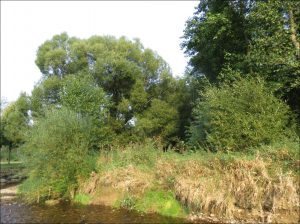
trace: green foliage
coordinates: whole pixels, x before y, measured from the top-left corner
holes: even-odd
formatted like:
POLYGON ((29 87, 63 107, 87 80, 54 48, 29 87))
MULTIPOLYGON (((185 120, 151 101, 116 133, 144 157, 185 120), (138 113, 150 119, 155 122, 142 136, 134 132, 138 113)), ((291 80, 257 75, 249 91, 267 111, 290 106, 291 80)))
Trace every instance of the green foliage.
POLYGON ((300 1, 288 1, 274 0, 268 1, 250 0, 225 1, 213 0, 203 0, 199 4, 193 17, 187 21, 182 44, 186 54, 190 57, 189 65, 192 66, 189 73, 196 79, 200 79, 207 78, 213 84, 221 84, 224 82, 232 82, 237 79, 236 75, 243 77, 248 76, 259 76, 266 80, 270 86, 276 87, 276 96, 286 101, 289 105, 298 115, 298 123, 300 120, 300 89, 299 84, 300 60, 300 34, 299 30, 300 10, 300 1))
MULTIPOLYGON (((10 150, 8 146, 7 145, 3 145, 0 149, 0 161, 5 161, 6 163, 9 159, 9 150, 10 150)), ((10 156, 10 161, 20 161, 22 158, 22 154, 21 149, 17 148, 15 148, 15 149, 11 151, 10 156)))
POLYGON ((185 213, 185 212, 179 203, 175 198, 174 194, 170 191, 156 190, 148 190, 143 196, 143 197, 136 201, 135 207, 138 211, 149 212, 156 212, 162 215, 169 216, 179 217, 183 217, 185 213))
POLYGON ((26 137, 26 133, 29 127, 29 117, 28 113, 29 107, 29 101, 28 97, 25 93, 21 93, 20 97, 14 102, 10 104, 6 107, 1 115, 1 132, 4 138, 1 141, 3 140, 3 143, 8 145, 11 147, 16 147, 20 145, 24 142, 26 137))
POLYGON ((113 148, 110 152, 102 152, 101 156, 104 161, 101 160, 98 164, 98 171, 108 170, 120 167, 126 167, 130 165, 144 169, 148 169, 153 167, 158 157, 162 154, 162 150, 157 148, 152 141, 146 140, 145 142, 140 144, 136 143, 132 144, 129 144, 124 147, 119 148, 117 147, 113 148))
POLYGON ((102 88, 100 87, 94 82, 93 77, 87 74, 80 74, 76 75, 69 75, 64 78, 62 85, 63 91, 60 92, 61 104, 66 107, 82 116, 86 116, 90 117, 92 122, 91 131, 92 132, 91 136, 94 146, 98 147, 100 141, 107 139, 108 132, 104 126, 108 118, 109 100, 102 88))
POLYGON ((54 36, 51 40, 47 40, 43 45, 39 47, 37 54, 36 65, 40 68, 41 72, 47 76, 56 75, 54 76, 62 77, 66 74, 70 72, 71 62, 73 62, 74 58, 75 57, 71 58, 69 51, 71 43, 74 41, 74 38, 70 38, 66 33, 62 33, 62 34, 54 36))
POLYGON ((123 199, 121 200, 117 200, 115 204, 116 207, 120 207, 128 209, 134 209, 134 207, 136 203, 136 198, 133 197, 129 195, 125 195, 123 199))
POLYGON ((250 1, 245 0, 231 1, 207 0, 202 0, 199 4, 194 16, 187 21, 185 30, 184 31, 184 40, 182 44, 186 54, 191 57, 189 64, 193 67, 192 74, 201 73, 212 82, 216 82, 219 74, 226 62, 226 53, 230 53, 236 56, 235 62, 237 65, 247 50, 247 29, 245 29, 247 23, 245 17, 251 7, 250 1))
POLYGON ((246 62, 250 68, 250 70, 259 74, 271 83, 277 87, 276 95, 287 101, 287 102, 298 114, 298 118, 300 122, 300 46, 300 29, 299 25, 300 17, 300 1, 286 1, 274 0, 269 2, 259 1, 258 0, 248 18, 249 22, 249 30, 251 42, 249 46, 249 52, 246 57, 246 62))
POLYGON ((85 205, 89 204, 89 203, 91 199, 92 198, 88 195, 84 194, 76 194, 74 198, 74 202, 77 203, 85 205))
MULTIPOLYGON (((178 132, 177 125, 179 118, 177 114, 179 98, 175 96, 179 88, 183 89, 171 75, 170 68, 162 58, 150 49, 145 49, 138 40, 131 41, 123 37, 117 39, 110 36, 94 36, 88 39, 71 38, 64 33, 59 35, 55 35, 52 39, 45 42, 38 48, 36 63, 43 75, 43 79, 35 88, 32 93, 32 104, 33 114, 43 115, 43 111, 51 105, 57 107, 66 106, 85 115, 100 118, 105 123, 106 135, 106 142, 113 138, 124 144, 141 138, 162 135, 163 137, 173 135, 178 132), (170 122, 170 118, 160 118, 161 121, 154 120, 152 114, 156 112, 157 101, 164 109, 160 113, 167 112, 174 116, 170 122), (142 132, 135 127, 135 118, 143 116, 144 112, 148 116, 142 126, 142 132), (179 87, 175 91, 174 86, 179 87), (156 124, 160 125, 155 129, 156 124)), ((95 126, 100 126, 95 118, 95 126)))
POLYGON ((154 137, 160 135, 165 140, 168 136, 172 136, 177 130, 178 113, 176 109, 169 104, 163 101, 158 99, 154 99, 151 104, 151 107, 142 114, 137 120, 137 131, 144 134, 144 136, 154 137))
POLYGON ((52 77, 42 79, 35 87, 32 91, 32 93, 30 99, 31 105, 32 115, 34 118, 43 116, 45 115, 45 111, 49 108, 50 105, 60 105, 61 101, 60 97, 60 93, 62 90, 62 82, 60 78, 56 76, 50 76, 52 77))
POLYGON ((23 148, 26 154, 25 161, 30 173, 29 179, 25 181, 24 186, 20 188, 24 190, 29 198, 35 198, 38 190, 40 199, 64 196, 68 197, 69 192, 76 188, 79 178, 85 177, 93 168, 94 164, 91 164, 89 157, 89 149, 91 144, 90 135, 91 123, 89 119, 63 107, 60 109, 54 109, 46 112, 45 118, 38 120, 33 127, 29 138, 23 148))
POLYGON ((105 110, 108 105, 107 101, 105 98, 105 94, 103 90, 95 84, 92 76, 86 75, 70 75, 63 80, 63 91, 60 92, 61 101, 63 105, 78 113, 91 116, 100 119, 104 120, 104 115, 106 111, 105 110))
POLYGON ((267 144, 289 137, 296 138, 295 131, 294 120, 291 120, 291 113, 288 107, 282 102, 273 96, 272 92, 265 86, 265 82, 259 79, 243 79, 235 82, 231 85, 225 84, 219 88, 215 87, 208 88, 203 95, 203 99, 198 103, 194 111, 195 122, 191 129, 191 134, 190 143, 195 146, 199 145, 206 146, 214 150, 245 150, 249 147, 257 146, 261 144, 267 144))

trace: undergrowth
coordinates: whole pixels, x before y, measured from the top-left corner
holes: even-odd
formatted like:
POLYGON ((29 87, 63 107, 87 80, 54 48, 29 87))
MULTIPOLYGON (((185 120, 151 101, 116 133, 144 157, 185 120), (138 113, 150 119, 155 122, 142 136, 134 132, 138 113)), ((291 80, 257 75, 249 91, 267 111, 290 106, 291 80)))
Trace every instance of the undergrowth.
MULTIPOLYGON (((190 214, 213 215, 223 220, 238 219, 251 219, 255 221, 263 221, 266 215, 271 216, 280 223, 281 211, 289 212, 290 217, 295 217, 299 209, 299 155, 297 148, 297 143, 283 142, 271 145, 267 145, 249 149, 247 153, 233 152, 211 152, 203 150, 193 151, 186 151, 180 154, 172 150, 164 152, 152 142, 144 144, 130 144, 125 147, 120 147, 107 151, 103 151, 91 159, 89 163, 96 164, 89 176, 80 180, 73 201, 84 204, 104 202, 108 205, 146 212, 155 212, 165 216, 184 217, 190 214)), ((21 192, 30 192, 34 195, 28 198, 36 200, 43 194, 46 201, 49 194, 52 198, 61 197, 60 189, 50 189, 46 186, 56 186, 57 182, 45 184, 47 180, 35 179, 33 173, 20 187, 21 192)), ((70 192, 69 188, 64 190, 66 192, 70 192)))
POLYGON ((78 194, 76 195, 75 195, 74 199, 73 199, 75 203, 77 203, 85 205, 90 204, 88 203, 92 200, 91 199, 90 195, 82 194, 78 194))
POLYGON ((180 154, 171 150, 164 153, 151 142, 145 145, 133 144, 101 154, 97 163, 96 174, 86 184, 89 193, 93 195, 99 186, 104 186, 124 192, 114 203, 115 206, 138 210, 142 212, 155 212, 169 216, 185 216, 190 213, 209 215, 213 214, 222 220, 235 219, 241 219, 241 214, 256 221, 263 220, 262 215, 271 214, 273 218, 280 221, 279 211, 285 210, 294 214, 299 208, 299 202, 298 198, 299 188, 297 184, 299 180, 298 170, 299 156, 296 143, 284 142, 266 146, 267 145, 249 149, 247 153, 233 152, 211 152, 203 150, 185 152, 180 154))

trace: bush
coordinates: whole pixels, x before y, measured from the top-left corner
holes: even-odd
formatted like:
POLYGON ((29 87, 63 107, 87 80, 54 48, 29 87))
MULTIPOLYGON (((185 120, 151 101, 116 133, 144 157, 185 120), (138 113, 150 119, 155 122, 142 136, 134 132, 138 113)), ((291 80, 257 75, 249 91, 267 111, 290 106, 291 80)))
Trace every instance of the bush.
POLYGON ((185 210, 181 207, 180 203, 176 200, 174 195, 171 191, 155 190, 148 190, 143 196, 143 197, 136 202, 135 207, 138 211, 147 212, 156 212, 160 214, 165 216, 182 217, 185 215, 185 210))
POLYGON ((25 162, 30 172, 29 179, 21 186, 20 190, 24 192, 28 199, 37 196, 36 192, 39 192, 38 197, 42 199, 56 197, 69 196, 77 187, 79 178, 82 178, 91 172, 95 164, 92 160, 88 150, 91 144, 89 131, 91 125, 88 119, 81 117, 76 113, 67 109, 62 108, 52 110, 47 112, 45 117, 34 124, 28 142, 24 145, 25 157, 25 162))
POLYGON ((116 207, 120 207, 124 208, 129 209, 129 210, 134 209, 135 203, 136 203, 136 199, 133 197, 129 195, 125 195, 123 199, 121 200, 117 200, 115 204, 116 207))
POLYGON ((91 199, 92 198, 88 195, 84 194, 77 194, 76 196, 75 194, 74 201, 76 203, 86 205, 90 203, 91 199))
POLYGON ((204 93, 201 99, 195 107, 194 112, 195 121, 190 130, 191 133, 190 142, 193 146, 207 146, 211 149, 216 150, 244 150, 248 147, 258 146, 262 144, 269 144, 278 140, 287 138, 296 137, 295 131, 295 127, 292 127, 293 121, 289 107, 284 103, 275 97, 272 93, 265 85, 264 81, 257 79, 242 79, 238 81, 235 81, 232 85, 224 84, 220 87, 209 87, 204 93))

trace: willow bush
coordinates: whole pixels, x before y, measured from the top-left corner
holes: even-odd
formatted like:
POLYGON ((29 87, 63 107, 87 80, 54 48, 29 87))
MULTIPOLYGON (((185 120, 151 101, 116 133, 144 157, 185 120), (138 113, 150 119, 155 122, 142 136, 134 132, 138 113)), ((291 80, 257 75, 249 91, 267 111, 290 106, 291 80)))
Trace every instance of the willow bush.
POLYGON ((30 172, 29 177, 21 187, 20 190, 26 192, 28 197, 32 199, 36 196, 42 199, 69 196, 72 191, 76 189, 79 179, 89 174, 93 168, 93 157, 89 151, 91 143, 90 138, 91 123, 88 118, 82 117, 80 114, 64 108, 48 110, 44 118, 37 121, 32 128, 27 142, 24 147, 27 168, 30 172))
POLYGON ((210 87, 206 89, 193 111, 194 115, 195 121, 190 130, 190 143, 194 146, 205 146, 212 150, 234 151, 243 150, 248 148, 280 141, 287 138, 295 138, 295 121, 289 108, 286 104, 275 97, 270 89, 266 86, 264 81, 260 79, 248 78, 244 78, 229 84, 224 84, 219 87, 210 87))

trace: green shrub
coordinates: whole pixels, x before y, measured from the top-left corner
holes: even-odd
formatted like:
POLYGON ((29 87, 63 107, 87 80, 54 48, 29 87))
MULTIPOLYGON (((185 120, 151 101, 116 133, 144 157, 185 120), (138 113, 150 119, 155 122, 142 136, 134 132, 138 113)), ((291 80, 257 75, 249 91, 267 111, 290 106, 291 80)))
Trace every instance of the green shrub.
POLYGON ((77 203, 85 205, 89 204, 89 203, 91 199, 92 198, 88 195, 84 194, 77 194, 76 196, 75 194, 74 201, 76 203, 77 203))
POLYGON ((154 190, 150 190, 145 193, 143 197, 138 200, 135 205, 135 209, 145 212, 155 212, 165 216, 182 217, 186 214, 184 210, 181 206, 179 202, 175 199, 175 197, 171 191, 154 190))
POLYGON ((213 150, 227 150, 231 151, 244 150, 249 147, 258 146, 262 144, 267 144, 287 138, 296 137, 295 131, 295 127, 291 127, 294 121, 288 106, 283 102, 276 98, 270 90, 265 85, 264 81, 257 79, 242 79, 231 84, 226 84, 220 87, 209 87, 203 94, 201 101, 199 101, 194 110, 195 121, 190 130, 191 133, 190 142, 194 147, 202 146, 207 147, 213 150))
POLYGON ((133 197, 129 195, 125 195, 123 199, 121 200, 117 200, 115 204, 115 207, 120 207, 128 209, 134 209, 135 203, 136 203, 136 199, 133 197))
POLYGON ((53 197, 68 197, 73 190, 77 187, 79 178, 82 178, 89 174, 95 165, 95 160, 91 159, 92 156, 88 150, 90 146, 89 130, 91 125, 88 119, 80 116, 74 112, 64 108, 49 110, 43 119, 37 121, 34 125, 28 141, 24 146, 25 158, 25 163, 30 172, 29 179, 25 181, 24 186, 19 189, 23 192, 30 198, 31 196, 35 197, 38 190, 39 196, 42 200, 53 197))

